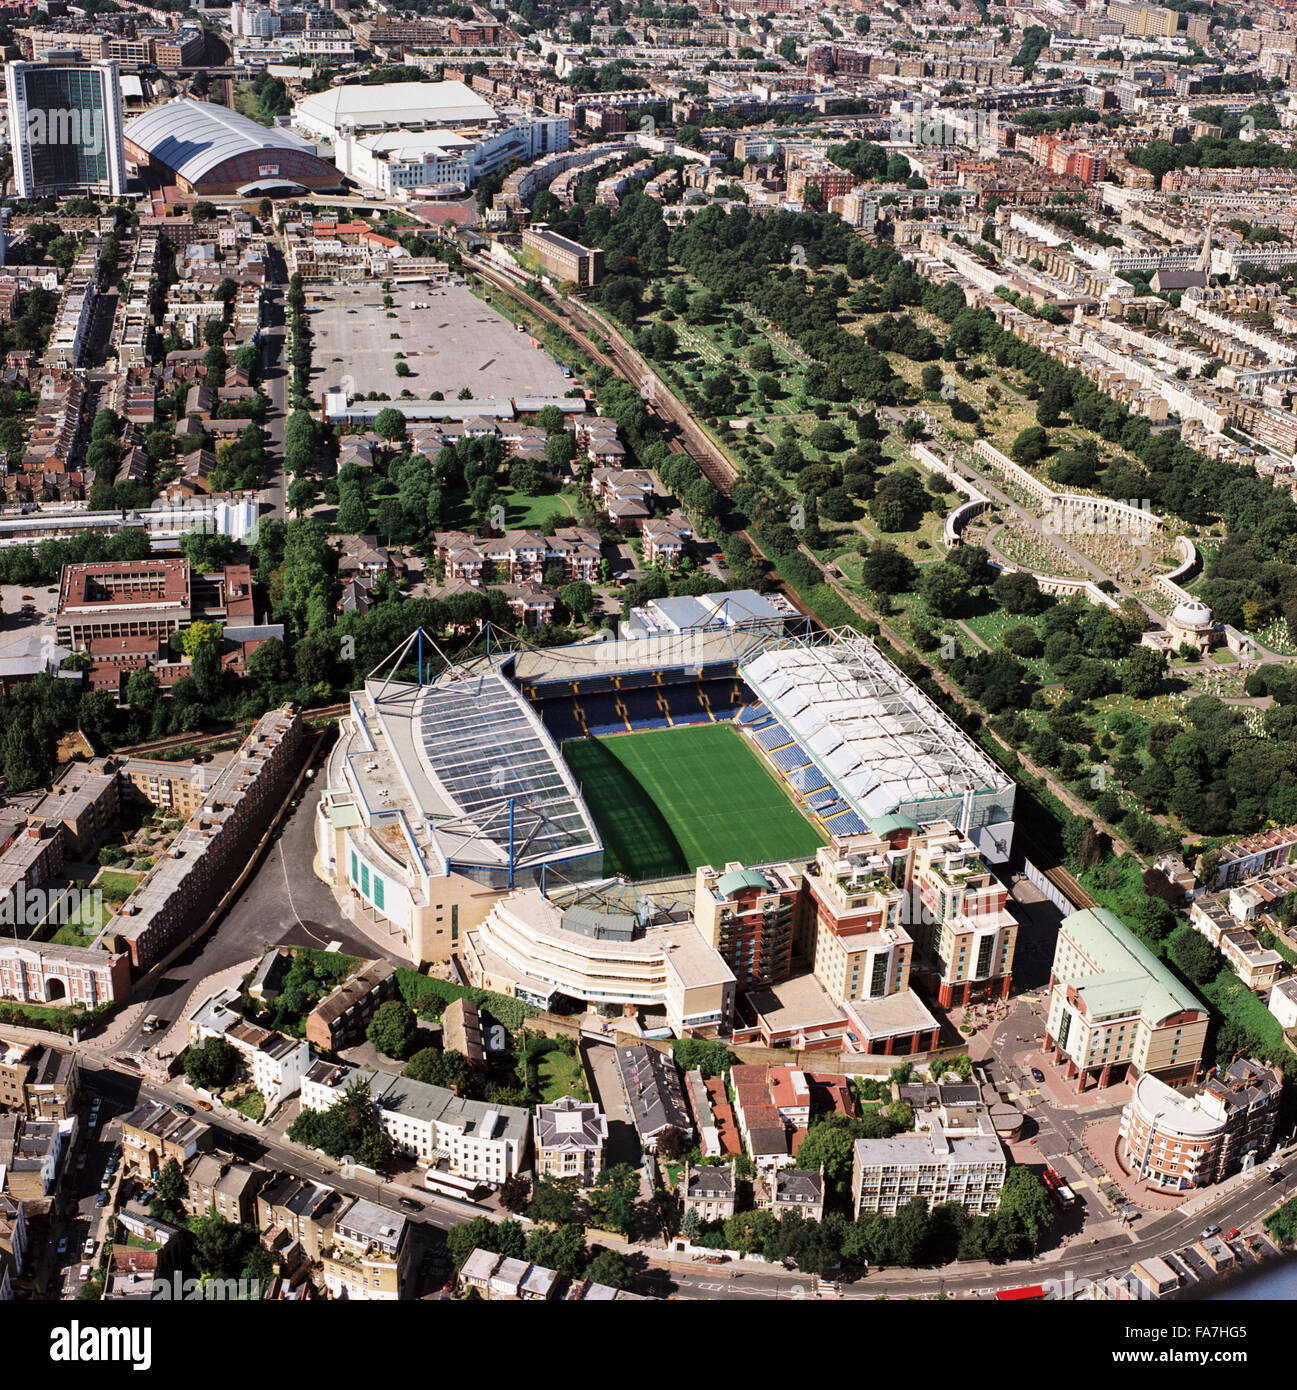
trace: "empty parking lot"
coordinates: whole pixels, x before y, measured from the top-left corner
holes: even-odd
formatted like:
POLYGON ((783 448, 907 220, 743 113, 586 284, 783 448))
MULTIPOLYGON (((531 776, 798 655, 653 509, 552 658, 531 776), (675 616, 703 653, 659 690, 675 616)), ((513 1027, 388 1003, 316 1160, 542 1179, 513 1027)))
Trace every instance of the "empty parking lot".
POLYGON ((329 294, 327 302, 312 300, 308 306, 313 336, 313 383, 316 391, 343 385, 353 394, 384 393, 395 399, 403 389, 422 400, 439 391, 451 402, 467 387, 476 400, 504 400, 525 395, 562 396, 573 384, 546 350, 532 346, 531 340, 460 284, 395 288, 390 312, 382 306, 383 292, 379 284, 341 285, 314 292, 329 294), (403 359, 411 375, 397 376, 397 362, 403 359))

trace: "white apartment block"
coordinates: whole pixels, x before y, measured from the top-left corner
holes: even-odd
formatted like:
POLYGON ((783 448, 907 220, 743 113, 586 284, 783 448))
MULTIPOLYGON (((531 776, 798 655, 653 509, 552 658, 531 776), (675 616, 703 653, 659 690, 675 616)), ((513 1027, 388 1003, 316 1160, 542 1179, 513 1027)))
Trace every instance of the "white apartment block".
POLYGON ((921 1197, 930 1208, 944 1202, 961 1202, 972 1214, 985 1215, 996 1210, 1007 1170, 1005 1154, 999 1140, 992 1136, 950 1138, 936 1122, 929 1131, 880 1139, 855 1140, 852 1177, 853 1212, 877 1212, 890 1216, 915 1197, 921 1197))
POLYGON ((238 1051, 255 1087, 263 1097, 268 1116, 287 1098, 298 1092, 311 1061, 309 1044, 248 1023, 235 1007, 239 991, 231 986, 215 994, 189 1018, 188 1035, 191 1045, 211 1036, 220 1036, 238 1051))
POLYGON ((382 1127, 400 1153, 428 1164, 444 1164, 453 1175, 497 1187, 520 1170, 524 1158, 530 1124, 530 1114, 523 1108, 483 1103, 457 1096, 448 1089, 390 1074, 315 1061, 302 1082, 301 1108, 326 1112, 352 1084, 359 1082, 368 1087, 382 1127))

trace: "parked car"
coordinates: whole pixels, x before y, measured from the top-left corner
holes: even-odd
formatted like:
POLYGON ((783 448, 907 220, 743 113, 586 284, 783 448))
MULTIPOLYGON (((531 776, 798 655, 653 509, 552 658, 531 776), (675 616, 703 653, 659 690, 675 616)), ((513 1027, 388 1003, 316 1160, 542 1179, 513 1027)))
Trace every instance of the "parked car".
POLYGON ((177 1102, 172 1104, 172 1109, 178 1114, 185 1116, 193 1116, 196 1112, 194 1107, 181 1102, 177 1102))
POLYGON ((420 1212, 424 1210, 423 1205, 406 1196, 399 1199, 399 1205, 407 1211, 416 1212, 420 1212))
POLYGON ((1225 1238, 1227 1240, 1233 1240, 1239 1237, 1241 1233, 1239 1228, 1232 1228, 1226 1233, 1225 1238))
POLYGON ((1270 1173, 1267 1180, 1271 1186, 1283 1180, 1285 1175, 1282 1170, 1277 1169, 1270 1173))
POLYGON ((67 1252, 68 1246, 68 1236, 64 1236, 58 1241, 57 1252, 59 1255, 63 1255, 67 1252))
POLYGON ((96 1206, 101 1208, 105 1206, 107 1202, 107 1192, 102 1190, 101 1190, 96 1199, 96 1206))
POLYGON ((1201 1233, 1200 1239, 1205 1240, 1209 1239, 1220 1234, 1221 1230, 1220 1226, 1216 1224, 1210 1224, 1201 1233))
POLYGON ((197 1103, 197 1109, 205 1111, 212 1111, 213 1107, 211 1103, 200 1099, 197 1103))
POLYGON ((96 1246, 95 1241, 93 1237, 89 1237, 85 1242, 82 1249, 82 1254, 84 1258, 89 1259, 94 1255, 96 1246))
POLYGON ((1045 1077, 1042 1071, 1038 1068, 1033 1067, 1031 1070, 1031 1074, 1034 1081, 1038 1084, 1043 1084, 1045 1081, 1045 1077))

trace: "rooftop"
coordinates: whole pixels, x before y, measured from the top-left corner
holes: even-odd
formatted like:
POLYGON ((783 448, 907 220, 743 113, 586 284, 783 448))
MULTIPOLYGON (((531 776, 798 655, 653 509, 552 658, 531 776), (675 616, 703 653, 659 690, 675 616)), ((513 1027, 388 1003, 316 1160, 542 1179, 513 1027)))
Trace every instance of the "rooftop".
POLYGON ((305 140, 280 127, 266 127, 220 104, 179 97, 154 108, 126 123, 124 130, 125 138, 191 183, 200 179, 226 160, 267 149, 292 150, 310 154, 314 148, 305 140))
POLYGON ((1100 1018, 1140 1012, 1156 1025, 1175 1014, 1186 1012, 1205 1013, 1204 1005, 1106 908, 1094 908, 1071 913, 1060 925, 1060 940, 1069 939, 1089 963, 1089 969, 1067 971, 1059 965, 1056 953, 1055 973, 1057 982, 1074 988, 1083 1001, 1088 1016, 1100 1018))
POLYGON ((993 792, 1001 796, 1005 821, 1012 816, 1013 783, 967 736, 865 638, 846 629, 840 638, 816 644, 793 641, 767 648, 743 663, 742 675, 784 727, 852 800, 868 822, 917 801, 993 792))

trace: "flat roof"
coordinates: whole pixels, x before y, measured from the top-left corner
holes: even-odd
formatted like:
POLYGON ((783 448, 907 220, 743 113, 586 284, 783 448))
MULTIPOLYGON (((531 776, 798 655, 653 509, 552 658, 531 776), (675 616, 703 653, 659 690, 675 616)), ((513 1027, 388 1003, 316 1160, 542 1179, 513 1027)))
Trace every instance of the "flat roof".
POLYGON ((304 117, 336 127, 344 124, 409 126, 424 123, 453 123, 496 120, 497 114, 494 107, 462 82, 448 81, 341 85, 305 97, 294 107, 294 118, 304 117))

